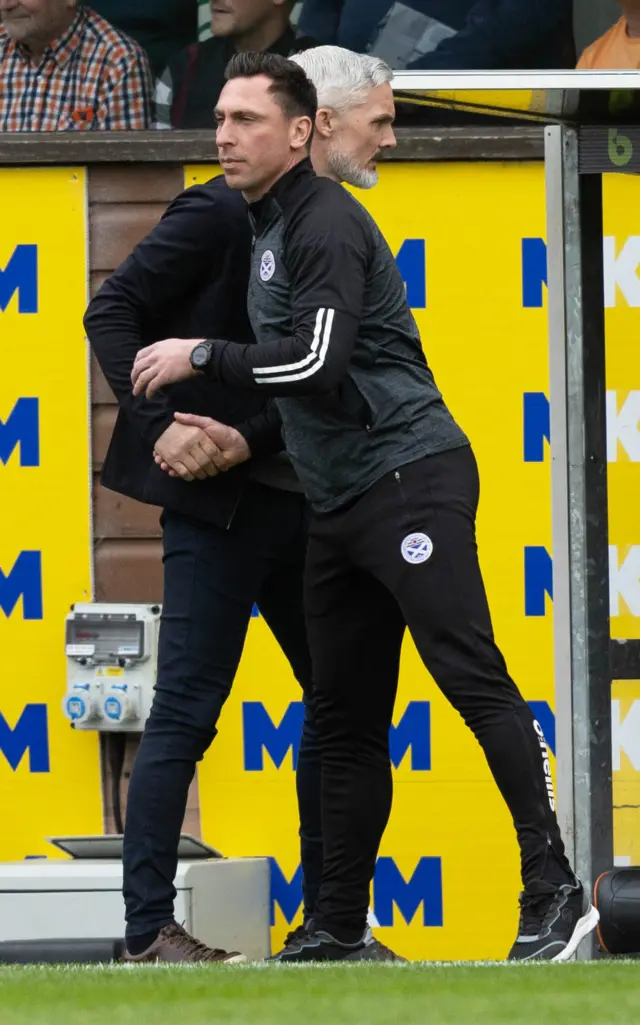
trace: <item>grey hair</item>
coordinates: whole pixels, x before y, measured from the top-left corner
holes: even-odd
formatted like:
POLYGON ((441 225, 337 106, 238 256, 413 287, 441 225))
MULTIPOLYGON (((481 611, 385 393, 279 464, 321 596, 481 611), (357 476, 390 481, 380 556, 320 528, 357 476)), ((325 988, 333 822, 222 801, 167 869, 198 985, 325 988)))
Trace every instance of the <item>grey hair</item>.
POLYGON ((300 66, 315 86, 318 94, 318 106, 341 112, 364 103, 370 90, 391 82, 393 77, 393 71, 387 63, 379 58, 364 54, 359 54, 339 46, 325 45, 309 49, 289 58, 300 66))

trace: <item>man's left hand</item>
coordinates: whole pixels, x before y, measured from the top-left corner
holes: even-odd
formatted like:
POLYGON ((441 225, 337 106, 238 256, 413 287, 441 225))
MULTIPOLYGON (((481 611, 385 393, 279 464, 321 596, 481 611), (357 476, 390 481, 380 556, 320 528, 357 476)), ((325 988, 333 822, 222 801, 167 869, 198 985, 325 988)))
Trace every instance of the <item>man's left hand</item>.
POLYGON ((172 338, 157 342, 139 351, 136 357, 132 372, 133 394, 137 396, 144 392, 149 399, 160 389, 170 384, 190 378, 196 374, 191 365, 190 357, 199 340, 188 340, 172 338))

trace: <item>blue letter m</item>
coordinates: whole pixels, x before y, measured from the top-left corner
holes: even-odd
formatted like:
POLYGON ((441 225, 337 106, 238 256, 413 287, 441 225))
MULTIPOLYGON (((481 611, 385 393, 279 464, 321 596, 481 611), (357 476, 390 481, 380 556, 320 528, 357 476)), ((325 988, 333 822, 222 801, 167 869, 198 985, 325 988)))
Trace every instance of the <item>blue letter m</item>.
POLYGON ((522 303, 524 308, 541 308, 543 304, 543 285, 547 285, 547 250, 544 240, 539 238, 523 238, 522 243, 522 303))
POLYGON ((31 704, 26 706, 12 730, 0 711, 0 750, 4 755, 12 769, 16 770, 25 754, 29 752, 29 768, 31 773, 48 773, 50 769, 47 720, 47 706, 43 704, 31 704))
POLYGON ((396 261, 406 286, 407 302, 411 309, 425 309, 427 304, 426 277, 426 243, 424 239, 409 239, 404 241, 396 257, 396 261))
POLYGON ((0 462, 6 464, 17 446, 20 445, 20 467, 39 467, 39 402, 37 398, 23 398, 18 399, 6 422, 0 418, 0 462))
POLYGON ((278 726, 273 723, 268 713, 261 702, 244 702, 243 708, 244 750, 244 771, 263 771, 263 748, 269 754, 276 767, 280 767, 289 749, 293 749, 293 760, 294 768, 297 763, 304 713, 304 706, 302 702, 291 702, 278 726))
POLYGON ((291 923, 297 914, 302 902, 302 866, 298 866, 290 882, 286 879, 275 858, 269 858, 271 869, 271 925, 275 925, 275 904, 279 905, 287 922, 291 923))
POLYGON ((18 557, 12 569, 7 576, 0 566, 0 608, 6 617, 11 616, 20 598, 23 598, 23 616, 25 620, 39 620, 43 618, 42 574, 41 563, 41 553, 37 551, 22 551, 18 557))
POLYGON ((551 557, 543 546, 527 546, 524 551, 525 616, 530 617, 544 616, 546 612, 545 602, 546 593, 553 600, 553 566, 551 557))
POLYGON ((410 879, 406 881, 391 857, 379 857, 374 878, 374 912, 381 926, 393 926, 393 904, 397 906, 402 916, 408 924, 413 919, 421 903, 423 908, 423 926, 438 927, 443 925, 442 869, 440 857, 422 857, 410 879))
POLYGON ((411 771, 427 771, 431 769, 431 740, 430 703, 423 701, 414 701, 409 703, 405 712, 397 726, 391 726, 389 735, 390 753, 392 763, 395 768, 399 766, 408 750, 411 749, 411 771))
POLYGON ((18 313, 23 314, 36 314, 38 310, 38 250, 36 245, 17 245, 4 271, 0 266, 0 312, 5 312, 14 294, 18 292, 18 313))
POLYGON ((532 392, 524 393, 523 404, 524 438, 524 462, 544 462, 544 441, 550 442, 550 405, 545 393, 532 392))

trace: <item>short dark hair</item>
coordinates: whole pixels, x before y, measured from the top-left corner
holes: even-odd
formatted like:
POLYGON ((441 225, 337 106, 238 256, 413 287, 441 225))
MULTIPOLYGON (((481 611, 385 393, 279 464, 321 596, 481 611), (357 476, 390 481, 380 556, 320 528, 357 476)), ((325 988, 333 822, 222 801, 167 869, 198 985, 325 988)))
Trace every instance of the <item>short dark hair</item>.
POLYGON ((261 76, 271 79, 272 84, 269 90, 282 108, 287 118, 308 116, 314 125, 318 104, 316 88, 299 65, 277 54, 265 52, 240 52, 231 59, 225 71, 226 82, 238 78, 251 78, 261 76))

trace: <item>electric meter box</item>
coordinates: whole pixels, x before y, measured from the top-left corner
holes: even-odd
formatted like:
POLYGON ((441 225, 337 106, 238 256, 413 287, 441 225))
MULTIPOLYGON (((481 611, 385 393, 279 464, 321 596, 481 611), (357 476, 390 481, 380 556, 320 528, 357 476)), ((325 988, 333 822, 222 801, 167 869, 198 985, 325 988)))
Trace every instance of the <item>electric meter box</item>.
POLYGON ((66 619, 65 651, 67 658, 67 690, 63 700, 63 711, 76 729, 85 730, 141 732, 150 710, 156 678, 158 640, 161 605, 101 603, 80 603, 73 606, 66 619))

